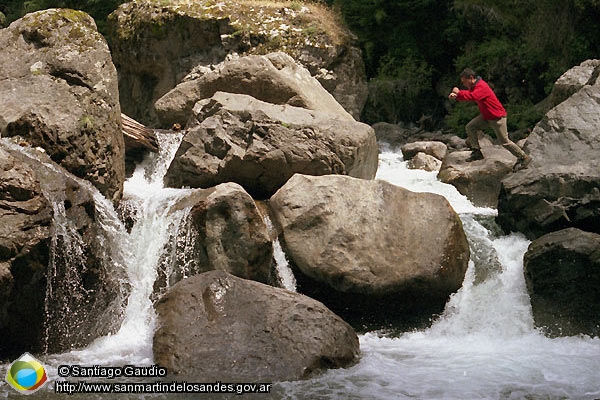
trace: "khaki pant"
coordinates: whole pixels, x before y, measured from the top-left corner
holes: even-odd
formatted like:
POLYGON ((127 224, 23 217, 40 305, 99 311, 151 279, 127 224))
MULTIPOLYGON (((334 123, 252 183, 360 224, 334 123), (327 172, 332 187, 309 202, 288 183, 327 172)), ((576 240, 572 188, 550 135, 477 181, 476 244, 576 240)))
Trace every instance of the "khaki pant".
POLYGON ((507 117, 502 117, 495 120, 484 120, 481 114, 480 114, 469 122, 466 126, 466 131, 471 149, 480 149, 478 137, 478 131, 483 130, 487 127, 491 127, 500 143, 508 150, 520 160, 521 160, 527 157, 526 153, 517 145, 509 139, 507 128, 507 117))

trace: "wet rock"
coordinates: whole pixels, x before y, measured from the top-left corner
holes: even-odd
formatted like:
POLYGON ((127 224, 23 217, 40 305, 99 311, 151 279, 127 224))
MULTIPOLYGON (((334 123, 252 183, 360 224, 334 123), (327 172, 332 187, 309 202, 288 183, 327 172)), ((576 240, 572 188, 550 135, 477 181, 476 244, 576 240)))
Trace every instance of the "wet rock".
POLYGON ((246 95, 218 92, 211 98, 199 102, 194 110, 198 123, 188 130, 165 177, 165 183, 171 187, 191 186, 195 188, 208 188, 224 182, 235 182, 241 184, 253 197, 268 198, 295 173, 316 175, 333 174, 343 174, 366 179, 374 179, 378 161, 378 148, 373 130, 369 126, 335 114, 314 111, 287 105, 275 105, 263 102, 246 95))
POLYGON ((268 382, 304 379, 321 369, 345 367, 355 362, 359 351, 358 339, 352 328, 322 304, 303 295, 235 277, 222 271, 213 271, 189 278, 175 285, 156 305, 159 327, 154 336, 153 349, 155 362, 169 370, 173 374, 183 374, 197 381, 250 382, 268 382))
POLYGON ((414 316, 431 317, 431 313, 441 311, 449 295, 461 287, 469 258, 469 248, 459 217, 444 198, 435 194, 415 193, 382 181, 367 181, 336 175, 316 177, 297 174, 270 199, 274 222, 281 232, 281 241, 294 269, 300 291, 323 302, 342 317, 354 323, 375 323, 380 325, 414 316))
POLYGON ((334 98, 319 83, 305 68, 297 64, 291 57, 284 53, 279 52, 261 56, 249 56, 227 60, 207 72, 195 74, 189 79, 185 80, 158 100, 155 104, 156 112, 163 126, 170 126, 175 123, 185 124, 193 114, 192 109, 197 101, 211 97, 218 91, 233 93, 246 94, 265 102, 275 104, 287 104, 312 110, 335 113, 353 119, 334 98))
POLYGON ((120 314, 114 310, 122 304, 124 292, 119 283, 119 269, 108 271, 103 266, 115 264, 109 253, 114 243, 100 232, 91 184, 71 176, 40 150, 22 149, 18 145, 2 142, 0 149, 0 250, 0 283, 3 293, 0 298, 0 334, 4 338, 0 344, 0 356, 18 355, 26 351, 40 352, 44 350, 56 352, 88 344, 97 337, 110 333, 120 321, 120 314))
POLYGON ((0 135, 4 137, 20 136, 31 145, 44 148, 53 160, 75 175, 90 181, 108 198, 115 201, 121 198, 125 173, 124 168, 124 147, 120 121, 120 111, 116 69, 112 63, 107 43, 97 31, 93 18, 80 11, 61 9, 51 9, 28 14, 0 32, 0 135))
POLYGON ((535 323, 551 336, 572 336, 580 334, 595 336, 600 335, 600 294, 597 289, 600 284, 600 235, 573 228, 569 228, 545 235, 532 242, 524 258, 524 271, 535 323))
POLYGON ((20 162, 7 151, 0 147, 0 228, 0 335, 3 339, 0 343, 0 355, 4 356, 16 354, 24 348, 40 349, 45 288, 43 280, 47 263, 51 236, 52 207, 42 194, 40 184, 31 168, 20 162))
POLYGON ((271 239, 264 219, 252 197, 239 185, 234 183, 225 183, 209 189, 198 189, 180 201, 176 208, 192 206, 190 211, 192 250, 185 258, 193 263, 193 270, 186 270, 186 265, 179 265, 174 268, 177 276, 172 276, 169 280, 172 284, 180 280, 182 275, 189 276, 194 274, 216 270, 228 272, 238 277, 268 284, 272 282, 272 263, 273 251, 271 239))

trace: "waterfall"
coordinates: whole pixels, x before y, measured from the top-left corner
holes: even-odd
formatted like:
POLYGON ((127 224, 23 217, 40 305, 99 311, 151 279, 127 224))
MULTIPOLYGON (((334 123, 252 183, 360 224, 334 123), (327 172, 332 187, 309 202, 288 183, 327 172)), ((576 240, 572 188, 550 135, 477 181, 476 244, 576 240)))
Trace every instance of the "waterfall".
POLYGON ((156 289, 164 291, 173 283, 172 275, 178 275, 180 279, 187 276, 186 270, 193 262, 185 257, 193 243, 194 233, 191 229, 188 219, 191 206, 180 208, 178 203, 190 194, 191 190, 163 188, 162 180, 182 138, 182 134, 164 134, 156 132, 160 147, 159 153, 151 156, 138 166, 132 177, 125 182, 122 206, 122 213, 133 222, 130 231, 122 234, 120 247, 125 254, 124 261, 126 280, 130 286, 129 294, 123 312, 124 318, 116 334, 101 337, 84 349, 54 356, 54 362, 72 362, 101 363, 105 365, 121 365, 130 364, 143 365, 152 363, 152 340, 156 324, 156 317, 152 300, 157 298, 156 289), (183 271, 172 269, 180 260, 184 266, 183 271), (161 289, 159 286, 159 275, 165 277, 161 289))
POLYGON ((277 232, 269 215, 268 208, 264 206, 259 206, 259 210, 263 216, 263 220, 270 234, 274 237, 272 241, 273 251, 273 255, 275 262, 275 270, 280 287, 293 292, 296 292, 297 287, 297 283, 294 275, 278 237, 277 236, 277 232))
POLYGON ((157 132, 160 148, 159 153, 148 157, 125 183, 121 214, 132 223, 129 231, 111 204, 89 183, 73 176, 51 162, 44 154, 17 146, 3 139, 3 143, 12 153, 35 162, 44 195, 52 205, 53 213, 52 237, 45 308, 47 316, 46 343, 78 344, 77 335, 103 335, 85 348, 47 357, 50 364, 71 363, 99 363, 104 365, 147 364, 152 363, 152 341, 156 318, 152 302, 173 283, 190 275, 197 269, 190 254, 195 240, 195 233, 188 218, 191 206, 183 207, 178 203, 190 194, 191 190, 163 188, 162 180, 182 138, 182 134, 164 134, 157 132), (82 276, 90 262, 84 239, 65 208, 65 191, 75 186, 83 191, 83 199, 92 202, 98 231, 92 242, 95 249, 94 255, 100 258, 99 266, 103 283, 108 284, 113 297, 110 303, 104 302, 93 308, 94 314, 79 307, 88 302, 87 294, 96 295, 84 287, 82 276), (95 320, 93 327, 86 326, 86 320, 95 320))
POLYGON ((284 252, 282 248, 278 238, 273 239, 273 253, 276 264, 277 275, 282 287, 290 291, 296 292, 297 284, 295 277, 284 252))

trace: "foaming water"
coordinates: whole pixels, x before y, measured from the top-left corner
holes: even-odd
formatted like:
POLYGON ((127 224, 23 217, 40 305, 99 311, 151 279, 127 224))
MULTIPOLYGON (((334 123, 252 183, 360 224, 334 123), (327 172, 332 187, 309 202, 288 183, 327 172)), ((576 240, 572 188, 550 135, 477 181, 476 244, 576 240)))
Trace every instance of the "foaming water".
MULTIPOLYGON (((119 236, 119 247, 123 253, 125 275, 130 289, 125 308, 122 312, 125 317, 120 328, 115 334, 99 338, 85 348, 47 357, 51 365, 75 363, 90 365, 98 364, 103 365, 148 365, 152 363, 152 340, 156 324, 156 317, 152 301, 152 296, 159 271, 157 267, 173 248, 169 243, 179 237, 179 230, 184 228, 190 207, 180 209, 176 207, 179 201, 189 195, 190 190, 163 188, 162 179, 181 139, 181 135, 165 134, 157 134, 161 149, 159 153, 149 158, 137 168, 132 177, 126 181, 124 186, 123 207, 134 222, 129 232, 122 226, 113 233, 119 236)), ((101 224, 118 225, 119 218, 113 213, 112 219, 101 224)))
POLYGON ((523 256, 530 242, 522 235, 497 236, 487 228, 496 211, 492 209, 475 207, 453 187, 437 181, 435 172, 408 170, 400 154, 385 152, 380 155, 378 178, 413 191, 438 193, 445 196, 460 215, 468 237, 472 255, 462 288, 450 298, 442 315, 428 329, 392 336, 374 331, 360 336, 361 356, 359 363, 351 368, 332 370, 312 380, 286 383, 280 386, 282 398, 293 399, 335 398, 354 399, 564 399, 600 399, 600 339, 583 336, 550 339, 534 328, 532 313, 523 275, 523 256))
POLYGON ((437 180, 437 172, 432 172, 421 170, 414 170, 408 169, 400 153, 385 151, 379 154, 379 165, 377 173, 377 178, 405 188, 415 192, 426 192, 438 194, 444 196, 451 204, 458 214, 497 215, 496 209, 475 206, 452 185, 445 184, 437 180))

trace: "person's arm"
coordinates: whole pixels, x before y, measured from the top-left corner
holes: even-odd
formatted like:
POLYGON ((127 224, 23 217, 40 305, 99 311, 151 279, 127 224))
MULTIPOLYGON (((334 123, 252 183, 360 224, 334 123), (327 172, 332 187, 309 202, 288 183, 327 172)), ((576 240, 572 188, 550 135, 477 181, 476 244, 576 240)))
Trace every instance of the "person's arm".
POLYGON ((485 85, 477 84, 473 90, 459 90, 456 94, 456 100, 461 101, 478 101, 483 99, 488 96, 487 89, 486 91, 485 85))

